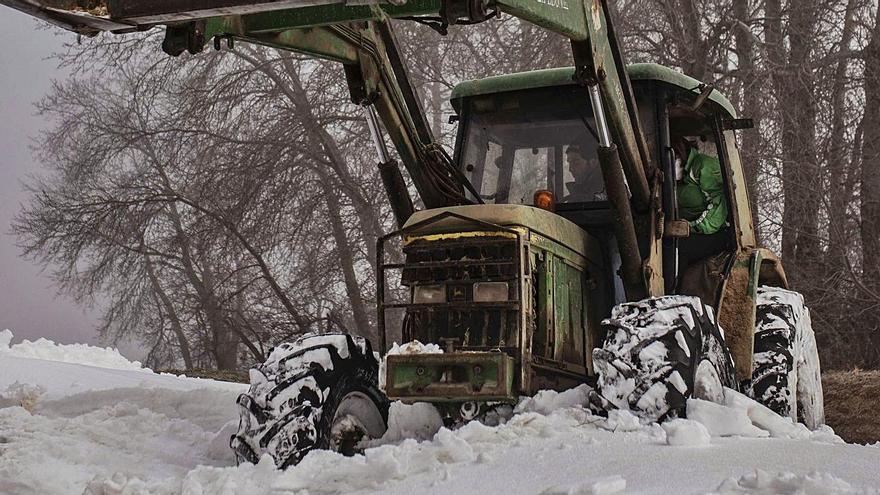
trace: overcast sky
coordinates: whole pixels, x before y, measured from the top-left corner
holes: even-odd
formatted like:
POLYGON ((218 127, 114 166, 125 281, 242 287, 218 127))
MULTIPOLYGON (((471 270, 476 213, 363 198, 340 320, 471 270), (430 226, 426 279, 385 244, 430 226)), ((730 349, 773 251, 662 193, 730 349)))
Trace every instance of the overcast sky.
POLYGON ((33 103, 46 94, 53 79, 64 79, 65 74, 57 69, 55 61, 47 59, 64 41, 75 40, 75 35, 55 28, 47 29, 29 17, 5 6, 0 6, 0 330, 8 328, 14 333, 16 342, 24 338, 32 340, 42 336, 63 343, 96 343, 95 327, 99 316, 98 311, 81 308, 65 297, 56 295, 57 291, 47 276, 41 275, 39 267, 19 257, 20 250, 15 246, 16 239, 9 234, 11 220, 27 197, 22 190, 21 184, 29 173, 40 172, 40 165, 35 162, 29 147, 33 137, 49 124, 35 115, 33 103))

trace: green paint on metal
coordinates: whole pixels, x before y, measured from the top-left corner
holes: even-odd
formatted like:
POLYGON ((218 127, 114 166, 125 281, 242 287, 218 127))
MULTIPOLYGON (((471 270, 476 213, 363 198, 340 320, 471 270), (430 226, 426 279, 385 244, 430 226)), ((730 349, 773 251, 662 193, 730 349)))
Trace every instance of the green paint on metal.
POLYGON ((334 4, 304 7, 257 14, 215 17, 207 19, 204 31, 205 40, 209 40, 215 36, 234 36, 242 40, 285 50, 289 50, 345 63, 356 63, 356 46, 329 30, 329 26, 359 21, 375 20, 386 16, 393 18, 439 13, 440 0, 411 0, 400 6, 388 4, 347 6, 343 4, 334 4))
POLYGON ((538 270, 536 283, 538 296, 536 312, 537 317, 536 332, 532 340, 532 355, 548 359, 552 357, 552 350, 547 349, 552 341, 553 313, 552 297, 553 291, 553 255, 547 252, 543 252, 539 254, 541 258, 537 266, 538 270))
POLYGON ((386 391, 389 398, 409 402, 423 401, 438 402, 461 402, 477 400, 484 401, 514 401, 518 394, 514 394, 513 383, 515 360, 510 356, 500 352, 459 352, 448 354, 393 355, 388 357, 387 362, 386 391))
POLYGON ((532 355, 547 362, 562 363, 585 367, 584 288, 584 270, 571 264, 556 256, 533 245, 541 259, 536 265, 537 269, 535 280, 538 285, 536 290, 535 331, 532 340, 532 355))
POLYGON ((757 288, 759 284, 760 269, 763 258, 760 250, 755 250, 750 261, 748 287, 748 295, 752 300, 756 300, 757 294, 757 288))
POLYGON ((324 27, 313 28, 293 29, 278 33, 256 34, 235 37, 240 40, 284 50, 297 52, 346 64, 356 64, 359 60, 359 54, 356 47, 350 43, 341 40, 337 34, 324 27))
MULTIPOLYGON (((504 226, 521 226, 559 243, 581 256, 586 257, 588 252, 594 252, 590 247, 599 242, 577 225, 555 213, 525 205, 503 204, 499 205, 470 205, 431 209, 419 211, 413 214, 403 228, 405 228, 446 212, 452 212, 469 218, 504 226)), ((418 234, 459 231, 460 229, 475 230, 473 224, 451 217, 429 225, 424 231, 412 232, 418 234)))
POLYGON ((565 353, 565 346, 569 345, 570 327, 571 322, 569 312, 570 281, 567 266, 561 259, 554 257, 554 294, 553 298, 554 316, 553 322, 554 324, 554 346, 552 358, 557 361, 562 361, 565 353))
POLYGON ((502 12, 515 16, 560 34, 574 40, 586 40, 589 36, 583 0, 498 0, 496 4, 502 12))
MULTIPOLYGON (((575 70, 571 67, 532 71, 491 77, 463 82, 455 86, 450 97, 454 100, 472 96, 504 92, 575 84, 573 78, 575 70)), ((632 81, 659 81, 698 94, 697 88, 701 83, 697 80, 667 67, 657 64, 641 63, 627 66, 627 73, 632 81)), ((732 117, 736 118, 736 111, 728 99, 716 89, 710 96, 709 100, 715 103, 725 110, 732 117)))
POLYGON ((531 233, 529 240, 532 246, 542 249, 585 270, 585 258, 581 255, 559 243, 535 233, 531 233))

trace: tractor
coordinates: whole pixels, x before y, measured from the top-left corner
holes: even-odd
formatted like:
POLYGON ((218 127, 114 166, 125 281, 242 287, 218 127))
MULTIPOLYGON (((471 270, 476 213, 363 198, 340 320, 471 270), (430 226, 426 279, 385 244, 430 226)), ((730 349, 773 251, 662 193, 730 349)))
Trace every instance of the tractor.
POLYGON ((124 33, 165 25, 164 50, 171 55, 200 52, 211 39, 217 48, 236 40, 309 54, 342 63, 353 102, 362 107, 377 151, 378 167, 399 229, 380 238, 377 247, 377 342, 344 333, 309 334, 275 347, 265 362, 252 370, 250 390, 239 398, 240 426, 230 443, 240 461, 255 462, 267 452, 281 469, 296 464, 312 449, 325 448, 351 455, 386 432, 390 401, 433 403, 450 426, 465 421, 497 421, 523 396, 587 384, 592 386, 589 407, 599 414, 622 408, 654 422, 684 415, 687 398, 722 401, 725 387, 742 391, 778 413, 816 429, 824 420, 817 348, 803 296, 789 290, 780 258, 758 245, 735 131, 752 126, 715 87, 658 64, 626 64, 605 0, 409 0, 360 4, 335 0, 170 0, 164 1, 0 0, 5 4, 84 35, 106 31, 124 33), (417 21, 444 30, 448 25, 481 23, 502 12, 534 23, 570 39, 574 66, 498 76, 459 83, 450 94, 459 131, 451 155, 435 140, 416 93, 408 79, 390 19, 417 21), (681 162, 694 154, 716 162, 722 227, 710 235, 695 230, 680 208, 681 162), (410 188, 386 146, 386 132, 411 180, 410 188), (395 346, 389 355, 389 339, 430 345, 395 346), (592 166, 585 183, 574 167, 592 166), (425 208, 417 211, 411 193, 416 192, 425 208), (682 255, 703 247, 700 256, 682 255))

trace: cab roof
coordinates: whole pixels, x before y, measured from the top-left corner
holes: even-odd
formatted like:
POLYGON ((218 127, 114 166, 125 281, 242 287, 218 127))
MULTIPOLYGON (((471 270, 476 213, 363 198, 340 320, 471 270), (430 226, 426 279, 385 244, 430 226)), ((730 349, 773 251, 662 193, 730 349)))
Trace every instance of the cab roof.
MULTIPOLYGON (((574 84, 574 67, 546 69, 491 77, 482 79, 472 80, 460 83, 453 88, 451 95, 453 101, 463 98, 480 95, 504 92, 574 84)), ((658 64, 648 63, 640 63, 627 66, 628 75, 632 81, 660 81, 697 94, 700 81, 669 68, 658 64)), ((732 117, 736 118, 736 112, 730 101, 716 89, 709 95, 709 100, 719 105, 732 117)))

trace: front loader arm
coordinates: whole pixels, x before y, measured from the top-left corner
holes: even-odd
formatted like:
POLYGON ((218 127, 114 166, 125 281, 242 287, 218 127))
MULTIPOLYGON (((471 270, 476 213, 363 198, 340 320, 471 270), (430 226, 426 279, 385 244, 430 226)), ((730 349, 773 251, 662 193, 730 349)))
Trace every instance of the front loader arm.
MULTIPOLYGON (((468 203, 464 190, 470 185, 434 139, 419 101, 407 78, 388 19, 427 16, 440 25, 477 23, 488 19, 493 11, 510 14, 567 37, 571 42, 577 80, 590 94, 600 138, 600 157, 609 198, 617 213, 616 236, 622 260, 621 273, 629 300, 663 293, 658 244, 652 241, 657 234, 660 174, 655 173, 640 125, 635 102, 605 0, 394 0, 390 2, 347 0, 0 0, 0 2, 88 36, 101 31, 130 32, 162 24, 168 26, 163 50, 176 56, 185 50, 196 53, 210 40, 237 39, 341 62, 345 67, 353 102, 376 109, 426 208, 468 203), (651 228, 640 230, 641 237, 636 236, 636 219, 651 228)), ((392 202, 398 222, 405 220, 412 207, 396 166, 397 180, 384 180, 392 202)))

